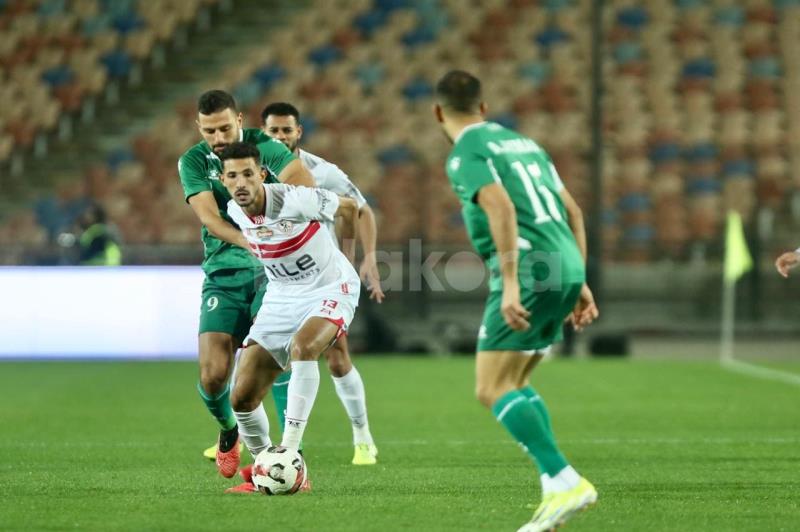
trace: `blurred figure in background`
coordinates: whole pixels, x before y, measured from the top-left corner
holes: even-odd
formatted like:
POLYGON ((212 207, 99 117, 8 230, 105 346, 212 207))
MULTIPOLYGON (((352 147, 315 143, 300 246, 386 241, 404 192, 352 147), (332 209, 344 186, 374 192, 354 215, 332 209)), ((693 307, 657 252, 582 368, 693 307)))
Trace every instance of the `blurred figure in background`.
POLYGON ((78 248, 79 252, 78 261, 79 265, 104 266, 120 266, 122 256, 118 238, 114 231, 108 223, 105 211, 99 204, 93 203, 78 217, 77 224, 80 231, 78 241, 78 248))
POLYGON ((90 203, 77 217, 72 232, 61 233, 56 240, 63 249, 61 264, 75 264, 89 266, 121 266, 122 258, 119 236, 113 226, 107 223, 107 217, 104 209, 98 203, 90 203))

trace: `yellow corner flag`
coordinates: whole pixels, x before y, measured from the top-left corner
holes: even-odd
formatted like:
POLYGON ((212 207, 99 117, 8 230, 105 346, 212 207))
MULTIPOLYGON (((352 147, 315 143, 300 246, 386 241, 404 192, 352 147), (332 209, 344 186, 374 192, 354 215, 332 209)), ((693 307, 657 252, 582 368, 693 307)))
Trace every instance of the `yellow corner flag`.
POLYGON ((728 212, 725 245, 724 272, 724 279, 726 283, 733 283, 753 267, 753 262, 746 243, 741 217, 738 212, 732 210, 728 212))

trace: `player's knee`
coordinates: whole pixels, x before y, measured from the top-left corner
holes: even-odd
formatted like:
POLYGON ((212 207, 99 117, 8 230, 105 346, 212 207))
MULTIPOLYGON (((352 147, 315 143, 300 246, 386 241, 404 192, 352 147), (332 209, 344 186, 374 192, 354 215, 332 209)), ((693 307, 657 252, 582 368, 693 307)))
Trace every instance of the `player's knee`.
POLYGON ((260 401, 252 397, 250 397, 235 387, 231 393, 231 405, 233 410, 237 412, 251 412, 257 408, 260 401))
POLYGON ((209 364, 201 367, 200 378, 201 385, 206 393, 210 395, 216 395, 224 391, 228 381, 228 376, 227 367, 220 365, 213 365, 209 364))
POLYGON ((347 375, 352 370, 352 363, 347 352, 335 346, 326 352, 327 360, 330 373, 337 378, 347 375))
POLYGON ((318 359, 319 353, 314 353, 315 349, 313 344, 314 343, 296 339, 292 343, 290 353, 292 360, 301 361, 312 361, 318 359))
POLYGON ((497 395, 494 387, 486 385, 487 384, 477 383, 475 392, 477 400, 484 406, 491 409, 497 399, 497 395))

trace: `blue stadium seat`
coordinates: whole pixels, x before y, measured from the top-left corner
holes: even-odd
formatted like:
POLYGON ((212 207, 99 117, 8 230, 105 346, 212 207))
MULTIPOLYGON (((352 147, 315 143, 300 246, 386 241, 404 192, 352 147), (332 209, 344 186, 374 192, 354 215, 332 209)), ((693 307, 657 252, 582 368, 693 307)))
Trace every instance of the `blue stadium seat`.
POLYGON ((256 101, 263 93, 262 84, 257 80, 251 78, 243 82, 235 87, 232 92, 235 99, 238 102, 243 106, 248 106, 256 101))
POLYGON ((409 162, 413 160, 413 155, 410 149, 405 145, 401 144, 397 144, 381 151, 377 154, 377 158, 380 163, 387 166, 395 164, 400 164, 409 162))
POLYGON ((97 34, 109 29, 112 24, 112 18, 107 14, 98 14, 97 16, 85 19, 82 24, 81 29, 83 35, 90 38, 97 34))
POLYGON ((693 163, 712 161, 716 158, 718 151, 716 147, 713 143, 706 142, 704 143, 700 143, 687 147, 684 152, 684 157, 688 162, 693 163))
POLYGON ((651 210, 651 204, 649 196, 647 194, 639 193, 629 193, 622 196, 619 201, 618 204, 619 209, 623 212, 636 212, 651 210))
POLYGON ((650 148, 649 155, 650 158, 653 163, 657 164, 665 162, 670 162, 679 159, 681 154, 681 150, 679 145, 675 142, 667 141, 665 142, 659 142, 655 144, 650 148))
POLYGON ((390 13, 395 10, 404 9, 412 7, 412 2, 409 0, 375 0, 374 3, 375 9, 379 10, 385 13, 390 13))
POLYGON ((722 175, 727 177, 735 175, 739 176, 744 175, 755 175, 755 165, 753 161, 749 159, 732 159, 724 162, 722 168, 722 175))
POLYGON ((365 37, 371 37, 374 32, 386 24, 388 18, 385 12, 377 10, 371 10, 356 16, 353 20, 353 26, 365 37))
POLYGON ((135 13, 131 12, 119 15, 113 18, 112 23, 112 27, 117 31, 124 36, 128 33, 144 27, 146 25, 144 20, 135 13))
POLYGON ((682 72, 683 77, 695 79, 712 78, 715 76, 716 68, 714 61, 708 58, 701 58, 699 59, 691 60, 684 64, 682 72))
POLYGON ((737 5, 733 5, 720 8, 715 12, 714 19, 717 24, 725 26, 740 27, 745 23, 745 13, 742 7, 737 5))
POLYGON ((686 191, 690 196, 694 197, 706 195, 715 195, 719 194, 721 187, 720 181, 713 176, 687 176, 686 185, 686 191))
POLYGON ((136 9, 137 0, 100 0, 100 6, 102 11, 110 15, 112 18, 134 12, 136 9))
POLYGON ((765 79, 776 79, 780 77, 782 72, 780 61, 774 57, 762 57, 750 61, 748 68, 748 73, 750 77, 765 79))
POLYGON ((535 37, 535 41, 543 48, 548 48, 552 46, 569 40, 569 34, 560 28, 551 26, 538 33, 535 37))
POLYGON ((75 79, 74 73, 70 67, 66 65, 58 65, 43 72, 41 76, 42 80, 53 88, 63 85, 69 84, 71 82, 75 79))
POLYGON ((435 91, 432 83, 424 78, 416 77, 408 82, 402 89, 402 93, 407 100, 414 101, 431 97, 435 91))
POLYGON ((546 0, 542 3, 544 8, 550 11, 560 11, 565 10, 571 7, 573 3, 572 0, 546 0))
POLYGON ((253 73, 252 78, 260 84, 262 91, 268 90, 271 86, 273 84, 284 77, 286 72, 280 65, 274 64, 266 64, 258 69, 253 73))
POLYGON ((648 224, 635 224, 625 229, 623 235, 623 239, 626 245, 638 245, 649 244, 655 239, 656 232, 652 225, 648 224))
POLYGON ((363 63, 357 66, 354 73, 365 91, 369 91, 382 82, 385 76, 385 68, 380 62, 374 61, 376 62, 363 63))
POLYGON ((122 50, 114 50, 102 56, 101 61, 106 67, 108 75, 111 78, 119 79, 127 77, 131 70, 133 65, 133 61, 129 54, 122 50))
POLYGON ((115 173, 121 164, 128 162, 132 162, 136 160, 135 155, 131 149, 127 148, 119 148, 110 152, 107 157, 106 163, 109 167, 111 172, 115 173))
POLYGON ((415 28, 409 31, 402 36, 401 40, 406 47, 411 48, 430 43, 436 40, 436 31, 432 28, 423 25, 415 28))
POLYGON ((343 55, 341 50, 336 46, 329 44, 324 44, 310 51, 308 55, 309 61, 318 67, 323 68, 341 59, 343 55))
POLYGON ((637 6, 632 6, 620 10, 617 15, 617 22, 624 27, 635 30, 640 30, 645 25, 646 25, 649 19, 647 12, 643 7, 637 6))
POLYGON ((43 0, 37 11, 40 16, 47 18, 61 15, 65 12, 66 6, 66 0, 43 0))
POLYGON ((550 64, 545 61, 532 61, 534 62, 527 63, 520 66, 518 71, 521 78, 529 80, 538 86, 546 82, 550 78, 552 69, 550 64))
POLYGON ((641 45, 637 42, 628 41, 620 43, 615 46, 613 52, 614 57, 617 63, 621 64, 625 64, 636 61, 641 60, 643 56, 641 45))

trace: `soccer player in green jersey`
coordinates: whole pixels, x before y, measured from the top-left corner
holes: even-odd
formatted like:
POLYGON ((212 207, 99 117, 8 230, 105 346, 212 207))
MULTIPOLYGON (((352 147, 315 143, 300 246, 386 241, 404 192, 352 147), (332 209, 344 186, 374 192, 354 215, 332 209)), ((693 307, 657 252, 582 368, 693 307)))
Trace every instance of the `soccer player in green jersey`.
MULTIPOLYGON (((203 94, 198 101, 198 128, 203 140, 186 151, 179 159, 178 169, 186 200, 202 223, 201 236, 204 246, 203 269, 206 277, 203 285, 199 331, 199 361, 200 371, 199 394, 209 411, 219 424, 220 430, 215 456, 218 469, 223 476, 230 478, 236 473, 240 460, 239 435, 229 396, 229 383, 235 352, 244 339, 263 298, 265 278, 263 268, 251 253, 246 239, 227 214, 227 204, 231 197, 220 181, 222 166, 219 155, 231 142, 244 141, 257 145, 261 158, 260 163, 273 177, 282 182, 295 185, 314 186, 313 178, 298 159, 281 143, 273 140, 257 129, 245 129, 233 97, 224 91, 212 90, 203 94)), ((250 415, 256 421, 266 419, 266 413, 261 405, 250 415)), ((276 397, 276 407, 282 412, 286 407, 286 397, 276 397)))
POLYGON ((564 187, 547 153, 529 138, 483 118, 488 107, 481 99, 481 81, 465 71, 450 71, 436 84, 435 116, 453 147, 446 164, 448 178, 462 205, 462 214, 471 242, 490 270, 490 291, 479 335, 476 362, 476 395, 538 465, 544 498, 532 518, 519 531, 532 532, 554 529, 578 511, 597 501, 597 491, 570 465, 556 444, 547 410, 540 396, 529 384, 530 373, 553 343, 561 340, 562 322, 570 318, 577 328, 585 326, 599 315, 591 293, 585 282, 586 237, 580 209, 564 187))

